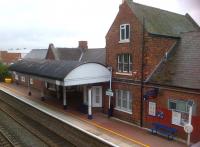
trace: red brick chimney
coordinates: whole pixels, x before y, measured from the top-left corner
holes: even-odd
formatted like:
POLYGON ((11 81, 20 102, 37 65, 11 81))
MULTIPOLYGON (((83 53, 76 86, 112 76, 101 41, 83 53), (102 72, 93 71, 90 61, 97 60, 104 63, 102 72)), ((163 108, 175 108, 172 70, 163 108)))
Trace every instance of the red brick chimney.
POLYGON ((84 49, 88 49, 88 45, 87 41, 79 41, 79 45, 78 48, 84 49))
POLYGON ((122 4, 125 2, 134 2, 131 0, 122 0, 122 4))

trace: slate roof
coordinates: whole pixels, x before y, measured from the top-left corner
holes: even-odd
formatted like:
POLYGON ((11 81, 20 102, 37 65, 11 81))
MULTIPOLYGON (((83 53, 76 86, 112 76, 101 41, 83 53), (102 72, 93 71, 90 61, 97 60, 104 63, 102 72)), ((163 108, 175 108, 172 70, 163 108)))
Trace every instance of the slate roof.
POLYGON ((133 2, 131 1, 133 0, 127 0, 127 2, 129 6, 133 12, 140 21, 141 22, 143 22, 143 17, 145 21, 145 29, 150 33, 154 34, 170 36, 175 37, 179 37, 182 32, 196 31, 199 27, 194 21, 194 20, 188 17, 191 17, 187 14, 188 15, 183 15, 167 11, 152 7, 143 5, 133 2))
POLYGON ((82 53, 82 50, 79 48, 54 48, 53 51, 57 59, 58 60, 62 60, 75 61, 79 61, 79 59, 82 53))
POLYGON ((92 62, 99 63, 105 65, 106 59, 106 52, 105 48, 99 48, 87 49, 83 49, 85 50, 78 48, 52 48, 52 50, 56 58, 56 60, 74 61, 88 62, 92 62))
POLYGON ((47 53, 47 49, 33 49, 23 58, 28 59, 45 59, 47 53))
POLYGON ((95 49, 89 49, 85 50, 85 51, 82 56, 81 61, 84 62, 94 62, 99 63, 105 65, 106 63, 105 64, 106 60, 106 52, 105 48, 97 48, 95 49))
POLYGON ((9 67, 9 70, 31 75, 47 78, 58 80, 63 80, 70 71, 82 64, 81 62, 76 61, 72 61, 54 60, 45 60, 29 59, 25 59, 17 62, 9 67))
POLYGON ((173 54, 167 61, 160 65, 148 82, 151 83, 172 86, 195 89, 200 89, 200 31, 197 32, 190 32, 181 34, 181 38, 179 43, 173 54))

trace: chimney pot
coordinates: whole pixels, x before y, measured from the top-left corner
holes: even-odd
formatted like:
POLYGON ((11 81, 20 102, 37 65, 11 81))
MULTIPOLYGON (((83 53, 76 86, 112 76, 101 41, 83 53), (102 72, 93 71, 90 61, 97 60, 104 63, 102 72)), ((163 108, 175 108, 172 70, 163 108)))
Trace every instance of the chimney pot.
POLYGON ((79 46, 78 47, 82 49, 88 49, 88 42, 86 41, 79 41, 79 46))

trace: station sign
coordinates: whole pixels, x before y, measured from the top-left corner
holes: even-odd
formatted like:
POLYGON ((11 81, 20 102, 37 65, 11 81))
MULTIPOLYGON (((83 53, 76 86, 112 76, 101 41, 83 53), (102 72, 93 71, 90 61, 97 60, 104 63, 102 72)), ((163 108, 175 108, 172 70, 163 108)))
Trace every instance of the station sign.
POLYGON ((112 90, 110 89, 109 88, 106 92, 106 95, 109 96, 113 96, 114 95, 112 90))

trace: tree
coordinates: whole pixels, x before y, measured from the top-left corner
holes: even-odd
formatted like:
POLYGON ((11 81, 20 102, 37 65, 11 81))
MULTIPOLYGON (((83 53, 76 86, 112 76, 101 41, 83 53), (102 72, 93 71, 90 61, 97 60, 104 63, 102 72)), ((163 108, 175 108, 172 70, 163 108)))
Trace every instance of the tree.
POLYGON ((0 62, 0 81, 2 81, 7 77, 11 77, 11 74, 9 73, 8 66, 0 62))

